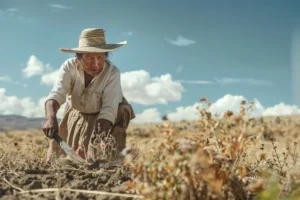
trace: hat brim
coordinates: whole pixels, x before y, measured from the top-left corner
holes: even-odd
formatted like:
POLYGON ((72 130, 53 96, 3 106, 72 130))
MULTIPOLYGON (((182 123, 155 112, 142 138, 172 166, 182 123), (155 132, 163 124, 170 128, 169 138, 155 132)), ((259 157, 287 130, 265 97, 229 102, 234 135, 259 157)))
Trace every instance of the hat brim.
POLYGON ((116 44, 107 44, 95 47, 86 47, 68 48, 60 48, 61 51, 69 53, 98 53, 109 52, 114 51, 122 47, 128 43, 125 41, 124 41, 116 44))

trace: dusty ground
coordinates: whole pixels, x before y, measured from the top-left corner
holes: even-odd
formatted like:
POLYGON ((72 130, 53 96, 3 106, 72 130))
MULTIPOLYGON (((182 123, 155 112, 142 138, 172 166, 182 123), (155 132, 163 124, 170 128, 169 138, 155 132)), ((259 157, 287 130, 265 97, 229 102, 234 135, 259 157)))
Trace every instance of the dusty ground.
MULTIPOLYGON (((121 161, 111 162, 100 162, 93 166, 79 166, 67 160, 62 160, 50 166, 46 165, 44 160, 49 141, 40 130, 27 130, 25 131, 12 130, 0 133, 0 198, 3 199, 99 199, 138 199, 138 197, 131 197, 126 190, 126 186, 131 179, 131 172, 129 167, 124 166, 121 161), (37 189, 45 189, 49 188, 64 188, 82 190, 81 192, 77 191, 37 191, 37 189), (83 192, 94 191, 108 192, 110 194, 90 194, 83 192), (127 193, 128 197, 120 196, 127 193), (27 191, 34 190, 31 192, 27 191)), ((127 146, 137 148, 140 154, 145 155, 154 149, 158 147, 162 137, 161 129, 164 127, 163 123, 154 123, 156 124, 132 125, 128 128, 127 146)), ((280 140, 285 136, 281 136, 281 132, 288 132, 292 135, 297 135, 297 131, 296 127, 300 126, 299 117, 286 118, 278 124, 278 119, 274 118, 266 118, 263 123, 272 123, 269 129, 275 128, 271 135, 275 135, 280 140), (293 120, 293 126, 289 125, 293 120), (275 127, 280 125, 281 128, 275 127)), ((172 123, 172 128, 178 131, 177 138, 183 138, 185 135, 199 132, 199 122, 181 121, 183 122, 172 123)), ((267 131, 264 136, 264 140, 253 147, 253 160, 257 156, 256 152, 259 150, 261 143, 265 143, 265 148, 272 148, 270 143, 265 142, 269 136, 267 131)), ((278 143, 278 149, 285 149, 285 143, 278 143)))
POLYGON ((64 188, 99 191, 113 193, 125 193, 126 184, 130 178, 130 172, 129 168, 123 165, 122 160, 119 159, 112 162, 100 161, 92 165, 79 166, 67 159, 63 159, 54 163, 50 166, 45 163, 44 160, 49 140, 38 130, 18 131, 13 131, 0 133, 0 178, 0 198, 3 199, 88 199, 134 199, 130 197, 125 197, 95 194, 88 194, 80 192, 70 192, 66 191, 60 192, 45 192, 21 193, 25 191, 47 188, 64 188))
MULTIPOLYGON (((124 193, 125 189, 124 183, 129 180, 129 171, 124 167, 103 167, 96 170, 83 170, 85 169, 78 170, 70 168, 66 165, 64 168, 56 169, 48 169, 38 164, 35 166, 26 166, 15 168, 13 172, 2 167, 1 170, 0 176, 8 181, 15 186, 21 188, 24 190, 29 190, 45 188, 67 188, 87 190, 94 190, 117 193, 124 193)), ((61 193, 53 192, 31 193, 20 194, 13 188, 2 180, 0 191, 1 199, 32 199, 36 198, 41 199, 57 199, 57 195, 62 199, 133 199, 131 198, 121 198, 105 196, 98 196, 81 193, 69 192, 59 192, 61 193)))

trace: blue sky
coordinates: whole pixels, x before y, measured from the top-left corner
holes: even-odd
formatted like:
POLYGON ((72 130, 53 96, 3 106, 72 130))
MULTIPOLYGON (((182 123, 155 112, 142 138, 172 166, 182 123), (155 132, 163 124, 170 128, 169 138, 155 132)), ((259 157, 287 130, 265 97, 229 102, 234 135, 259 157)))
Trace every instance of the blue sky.
POLYGON ((125 94, 132 104, 137 113, 142 113, 146 110, 151 111, 154 118, 167 113, 185 115, 177 110, 180 106, 184 110, 198 102, 200 97, 205 96, 212 102, 222 101, 232 103, 237 99, 244 98, 250 101, 255 99, 266 109, 279 105, 284 109, 298 113, 300 103, 293 97, 297 95, 293 91, 293 78, 297 70, 292 70, 293 51, 292 47, 295 42, 295 34, 299 25, 300 15, 299 11, 300 5, 297 1, 195 1, 143 1, 134 0, 126 1, 77 1, 73 0, 53 1, 14 0, 8 1, 1 0, 0 5, 1 46, 0 51, 1 58, 0 85, 0 99, 5 102, 0 109, 0 114, 7 114, 40 115, 41 111, 30 111, 28 107, 37 109, 40 105, 39 100, 47 96, 52 87, 51 77, 46 75, 57 70, 64 61, 73 55, 60 52, 59 47, 77 47, 79 34, 83 29, 94 27, 106 29, 106 39, 108 43, 120 42, 125 40, 129 43, 124 47, 112 53, 110 59, 120 70, 124 74, 125 94), (34 71, 33 75, 26 76, 24 69, 29 68, 34 71), (134 88, 125 87, 129 80, 137 84, 134 88), (138 102, 135 95, 140 92, 142 97, 138 102), (144 90, 143 86, 148 87, 148 93, 144 90))

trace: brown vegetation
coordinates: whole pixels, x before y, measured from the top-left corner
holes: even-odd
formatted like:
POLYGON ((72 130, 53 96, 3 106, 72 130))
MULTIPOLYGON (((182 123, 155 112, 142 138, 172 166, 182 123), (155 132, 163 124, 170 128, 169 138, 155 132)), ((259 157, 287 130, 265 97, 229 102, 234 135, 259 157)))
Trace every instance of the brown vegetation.
POLYGON ((144 125, 130 125, 127 138, 128 146, 124 151, 124 163, 117 162, 117 160, 101 160, 95 165, 78 166, 66 159, 59 160, 50 166, 45 164, 44 160, 49 141, 39 130, 23 131, 11 131, 0 134, 0 197, 7 199, 37 197, 45 199, 178 199, 300 199, 299 143, 300 117, 296 116, 290 117, 250 118, 246 115, 248 109, 251 109, 252 103, 241 102, 241 113, 226 112, 222 119, 217 118, 209 112, 209 103, 206 98, 201 98, 201 102, 207 104, 208 109, 199 111, 202 120, 194 121, 169 122, 166 118, 162 123, 156 123, 144 125), (52 188, 49 192, 46 188, 52 188))

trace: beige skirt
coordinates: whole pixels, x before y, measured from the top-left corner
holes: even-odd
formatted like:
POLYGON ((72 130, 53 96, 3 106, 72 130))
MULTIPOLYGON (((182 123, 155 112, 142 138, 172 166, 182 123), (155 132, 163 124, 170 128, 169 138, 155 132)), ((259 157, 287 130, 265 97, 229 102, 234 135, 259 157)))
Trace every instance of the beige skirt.
MULTIPOLYGON (((67 105, 62 119, 59 126, 59 134, 62 139, 79 155, 83 158, 88 158, 94 159, 97 157, 90 147, 96 137, 94 130, 96 124, 97 118, 99 113, 91 114, 82 113, 72 108, 67 105)), ((115 123, 110 130, 109 134, 113 136, 116 140, 117 150, 120 151, 126 147, 126 131, 129 123, 134 117, 135 119, 135 114, 131 106, 123 96, 123 101, 119 105, 117 117, 115 123)), ((55 140, 51 140, 47 155, 47 159, 49 162, 52 158, 56 158, 60 156, 65 154, 59 145, 55 140)))

